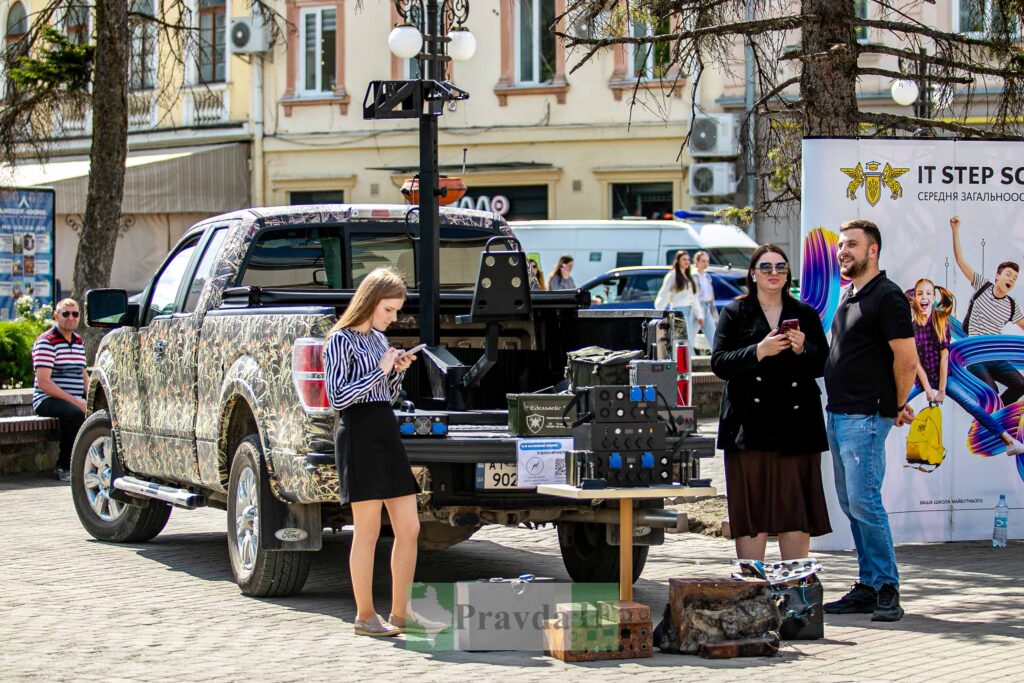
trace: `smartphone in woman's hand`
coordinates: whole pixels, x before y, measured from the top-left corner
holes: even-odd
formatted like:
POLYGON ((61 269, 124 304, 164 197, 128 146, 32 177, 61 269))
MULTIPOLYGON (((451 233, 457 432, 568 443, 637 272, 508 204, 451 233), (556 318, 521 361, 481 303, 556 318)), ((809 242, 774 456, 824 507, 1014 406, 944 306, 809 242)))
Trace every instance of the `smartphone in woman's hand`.
POLYGON ((422 343, 415 346, 410 349, 406 350, 399 350, 399 357, 403 357, 409 355, 417 353, 426 347, 427 345, 426 343, 422 343))
POLYGON ((784 334, 790 330, 800 330, 800 324, 798 319, 788 319, 780 322, 777 332, 777 334, 784 334))

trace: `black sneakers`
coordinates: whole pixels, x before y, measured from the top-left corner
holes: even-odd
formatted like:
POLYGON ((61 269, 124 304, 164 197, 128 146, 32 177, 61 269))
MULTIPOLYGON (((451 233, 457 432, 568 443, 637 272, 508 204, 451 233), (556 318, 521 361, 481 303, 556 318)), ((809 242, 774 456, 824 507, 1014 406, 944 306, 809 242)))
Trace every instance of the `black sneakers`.
POLYGON ((71 481, 71 475, 70 471, 65 469, 58 466, 54 468, 54 474, 55 478, 61 482, 68 483, 71 481))
POLYGON ((891 584, 883 584, 877 593, 877 603, 873 611, 871 620, 882 622, 894 622, 900 620, 904 615, 904 610, 900 605, 900 601, 898 588, 891 584))
MULTIPOLYGON (((848 593, 838 600, 823 605, 824 612, 830 614, 843 614, 872 613, 877 614, 876 605, 879 601, 879 595, 872 587, 858 582, 853 585, 848 593)), ((897 595, 897 606, 898 604, 898 593, 897 595)))

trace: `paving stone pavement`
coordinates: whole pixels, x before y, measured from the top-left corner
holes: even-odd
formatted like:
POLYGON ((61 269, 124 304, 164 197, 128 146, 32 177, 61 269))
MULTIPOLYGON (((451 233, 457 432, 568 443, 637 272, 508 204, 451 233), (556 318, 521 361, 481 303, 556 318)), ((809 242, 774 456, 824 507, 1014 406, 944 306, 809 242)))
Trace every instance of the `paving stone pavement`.
MULTIPOLYGON (((440 683, 514 677, 519 682, 579 679, 598 669, 603 680, 638 676, 645 681, 712 680, 917 681, 1020 680, 1024 665, 1024 542, 1012 542, 1006 550, 994 550, 985 543, 921 544, 898 546, 907 618, 895 624, 872 624, 868 615, 826 616, 826 640, 785 644, 780 657, 717 661, 658 653, 646 660, 568 664, 533 652, 427 653, 406 650, 401 643, 352 636, 354 604, 344 568, 350 535, 329 535, 301 595, 285 599, 251 599, 240 595, 228 567, 224 513, 216 510, 175 511, 165 531, 149 544, 113 545, 93 541, 78 523, 67 486, 36 476, 23 475, 0 480, 0 570, 4 589, 0 594, 0 681, 236 681, 395 680, 401 678, 440 683)), ((421 552, 417 580, 439 582, 514 575, 527 571, 566 580, 553 530, 489 528, 450 550, 421 552)), ((654 548, 634 596, 659 613, 666 600, 669 576, 727 577, 733 553, 731 542, 692 534, 669 535, 665 546, 654 548)), ((839 596, 855 578, 857 564, 851 553, 821 553, 827 600, 839 596)), ((384 540, 376 558, 378 609, 387 610, 389 544, 384 540)), ((720 471, 720 463, 709 463, 706 472, 720 471)))

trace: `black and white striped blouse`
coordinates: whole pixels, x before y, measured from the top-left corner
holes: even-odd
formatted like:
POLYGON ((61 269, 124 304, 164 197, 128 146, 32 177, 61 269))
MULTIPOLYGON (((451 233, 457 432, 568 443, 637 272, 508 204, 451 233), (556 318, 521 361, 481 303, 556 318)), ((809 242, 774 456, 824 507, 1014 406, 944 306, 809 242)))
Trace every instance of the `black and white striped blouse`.
POLYGON ((324 344, 324 369, 327 395, 332 408, 342 410, 354 404, 380 401, 395 403, 405 373, 394 370, 387 376, 379 367, 380 359, 390 346, 385 335, 374 329, 365 335, 347 327, 330 335, 324 344))

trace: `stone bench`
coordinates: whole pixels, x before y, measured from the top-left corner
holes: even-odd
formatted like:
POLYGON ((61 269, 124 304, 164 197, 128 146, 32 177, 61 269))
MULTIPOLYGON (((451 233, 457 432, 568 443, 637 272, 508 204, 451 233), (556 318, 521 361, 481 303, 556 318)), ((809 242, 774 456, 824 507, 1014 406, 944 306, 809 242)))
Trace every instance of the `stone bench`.
POLYGON ((43 471, 50 471, 56 462, 59 446, 59 421, 55 418, 34 416, 31 411, 32 389, 0 391, 0 476, 22 472, 43 471))

